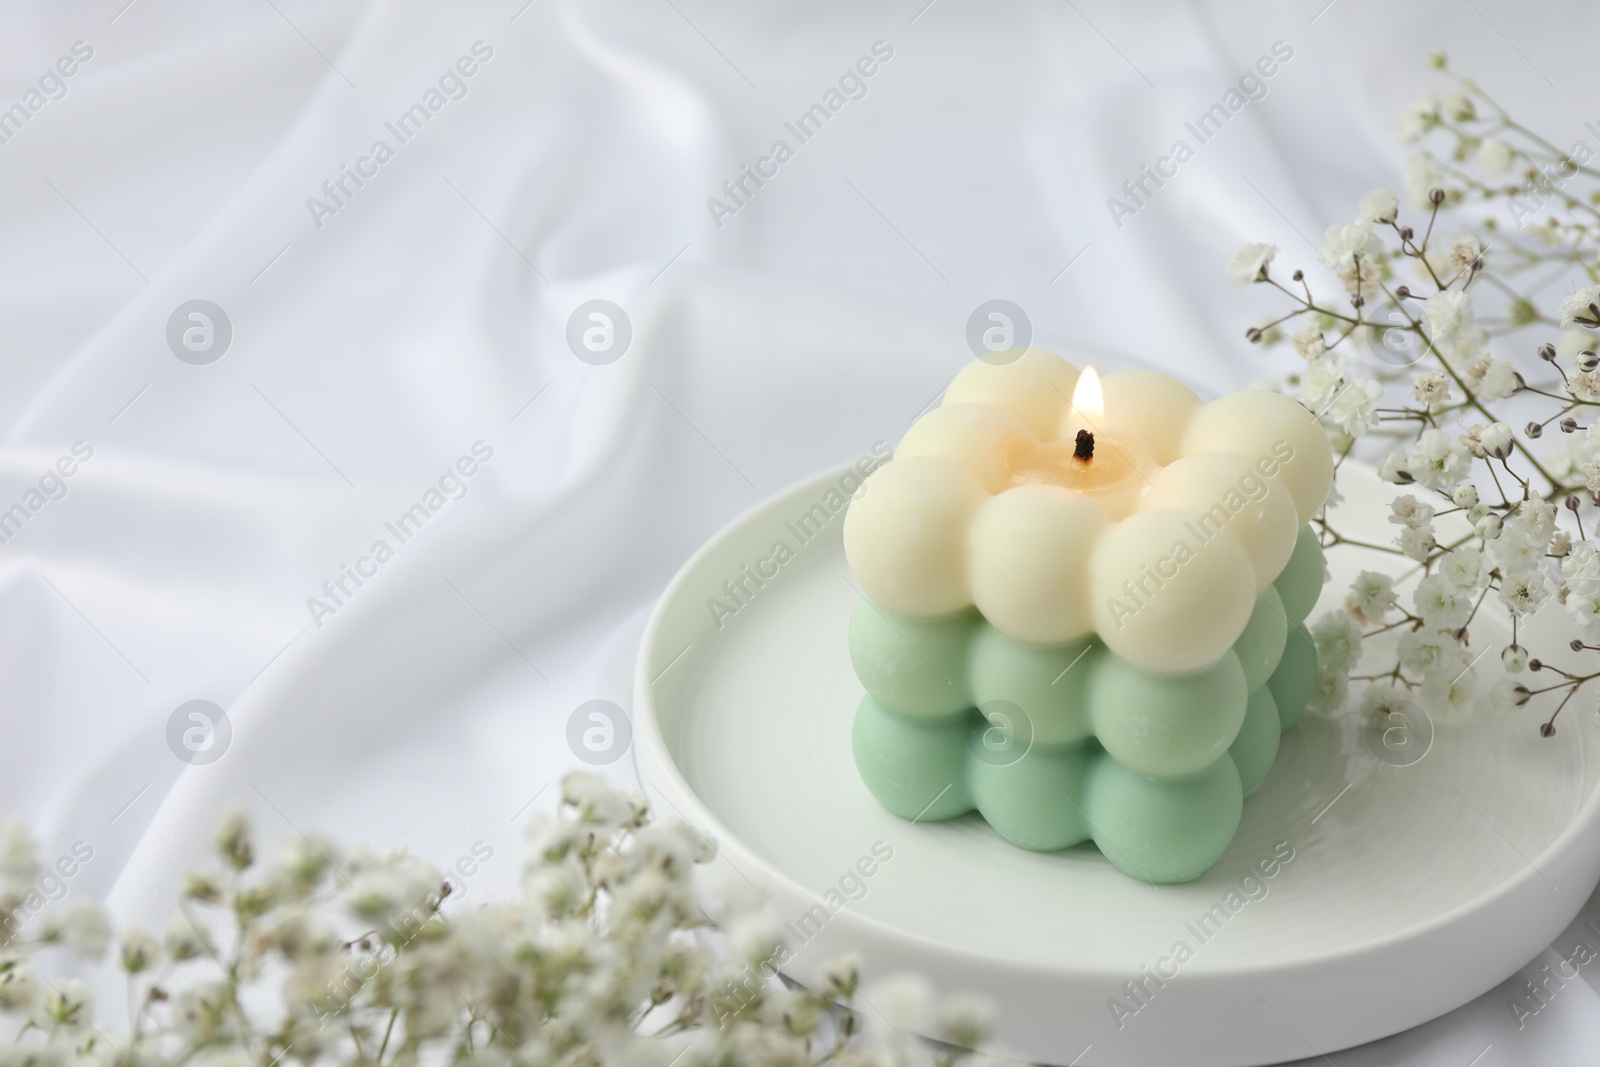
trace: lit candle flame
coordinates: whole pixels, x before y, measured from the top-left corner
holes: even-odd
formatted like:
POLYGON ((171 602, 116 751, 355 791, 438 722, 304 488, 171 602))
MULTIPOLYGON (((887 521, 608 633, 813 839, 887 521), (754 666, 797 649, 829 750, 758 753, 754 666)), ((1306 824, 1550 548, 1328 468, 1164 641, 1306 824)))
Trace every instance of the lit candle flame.
POLYGON ((1099 377, 1092 366, 1085 366, 1075 386, 1071 404, 1077 417, 1093 432, 1103 420, 1104 414, 1103 393, 1099 377))

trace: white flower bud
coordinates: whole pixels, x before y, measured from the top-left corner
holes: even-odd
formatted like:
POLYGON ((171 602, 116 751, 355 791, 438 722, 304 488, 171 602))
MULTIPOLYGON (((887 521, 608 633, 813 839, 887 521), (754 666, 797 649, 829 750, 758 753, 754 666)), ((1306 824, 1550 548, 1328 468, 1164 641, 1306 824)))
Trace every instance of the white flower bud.
POLYGON ((1399 204, 1397 194, 1387 189, 1380 188, 1371 190, 1361 198, 1358 204, 1358 215, 1362 221, 1372 224, 1381 224, 1386 225, 1393 222, 1397 215, 1399 204))
POLYGON ((1475 486, 1470 483, 1464 483, 1455 489, 1453 496, 1453 502, 1460 508, 1471 509, 1479 504, 1479 496, 1475 486))
POLYGON ((41 1029, 52 1030, 58 1027, 76 1028, 90 1023, 93 1016, 93 998, 88 986, 81 980, 69 979, 52 985, 45 994, 39 1011, 35 1013, 33 1024, 41 1029))
POLYGON ((1510 455, 1513 445, 1513 432, 1509 426, 1501 422, 1496 422, 1483 429, 1479 439, 1485 453, 1495 458, 1503 459, 1510 455))
POLYGON ((1475 525, 1475 534, 1486 541, 1495 539, 1500 536, 1503 524, 1499 515, 1491 514, 1478 521, 1475 525))
POLYGON ((1502 663, 1505 671, 1512 674, 1519 673, 1525 670, 1529 659, 1527 649, 1517 644, 1507 645, 1502 654, 1502 663))
POLYGON ((160 954, 160 946, 153 937, 141 931, 131 930, 123 935, 120 946, 120 958, 123 969, 129 974, 137 974, 143 972, 159 960, 160 954))

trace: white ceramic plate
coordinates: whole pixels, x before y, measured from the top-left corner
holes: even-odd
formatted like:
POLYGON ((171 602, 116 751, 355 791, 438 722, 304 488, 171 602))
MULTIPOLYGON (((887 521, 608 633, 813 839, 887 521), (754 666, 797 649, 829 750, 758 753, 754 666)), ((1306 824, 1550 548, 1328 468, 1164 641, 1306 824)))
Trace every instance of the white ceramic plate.
MULTIPOLYGON (((1425 716, 1373 728, 1350 711, 1338 718, 1308 715, 1286 736, 1268 780, 1247 801, 1238 836, 1212 871, 1186 886, 1150 886, 1125 878, 1088 845, 1052 855, 1025 852, 1004 842, 974 814, 945 824, 910 824, 883 811, 856 777, 849 728, 862 691, 847 660, 847 620, 856 597, 841 550, 842 510, 802 545, 793 524, 836 485, 844 468, 799 484, 739 518, 695 556, 668 587, 645 632, 636 677, 636 760, 647 793, 718 839, 725 871, 764 887, 790 922, 791 974, 805 981, 817 960, 850 947, 866 953, 870 975, 913 968, 948 990, 977 989, 1001 1003, 1000 1040, 1012 1053, 1051 1064, 1264 1064, 1328 1053, 1403 1030, 1445 1013, 1493 987, 1545 947, 1575 915, 1600 876, 1595 752, 1585 708, 1568 709, 1555 739, 1540 739, 1534 708, 1512 715, 1482 710, 1452 723, 1425 716), (799 551, 747 599, 718 625, 707 598, 721 597, 780 540, 799 551)), ((1388 543, 1395 529, 1383 522, 1392 489, 1349 464, 1340 476, 1346 534, 1388 543)), ((1338 602, 1354 570, 1397 559, 1343 550, 1319 611, 1338 602)), ((1498 677, 1503 634, 1485 628, 1474 637, 1487 678, 1498 677)), ((1565 646, 1557 631, 1534 647, 1565 646)))

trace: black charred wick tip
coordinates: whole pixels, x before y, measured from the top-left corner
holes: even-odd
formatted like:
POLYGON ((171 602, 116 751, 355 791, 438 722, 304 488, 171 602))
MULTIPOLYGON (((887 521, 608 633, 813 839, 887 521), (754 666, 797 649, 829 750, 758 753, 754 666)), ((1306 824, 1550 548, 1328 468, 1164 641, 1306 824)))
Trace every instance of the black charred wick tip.
POLYGON ((1075 439, 1074 459, 1086 461, 1092 459, 1094 452, 1094 434, 1087 430, 1078 430, 1075 439))

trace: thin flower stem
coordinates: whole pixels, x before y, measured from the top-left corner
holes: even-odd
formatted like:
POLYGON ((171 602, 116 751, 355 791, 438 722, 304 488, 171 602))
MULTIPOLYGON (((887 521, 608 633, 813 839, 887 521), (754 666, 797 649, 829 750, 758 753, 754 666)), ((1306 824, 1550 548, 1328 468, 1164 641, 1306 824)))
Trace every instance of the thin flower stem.
POLYGON ((381 1066, 399 1011, 399 1008, 393 1008, 390 1013, 389 1018, 380 1047, 377 1053, 375 1062, 381 1066))

